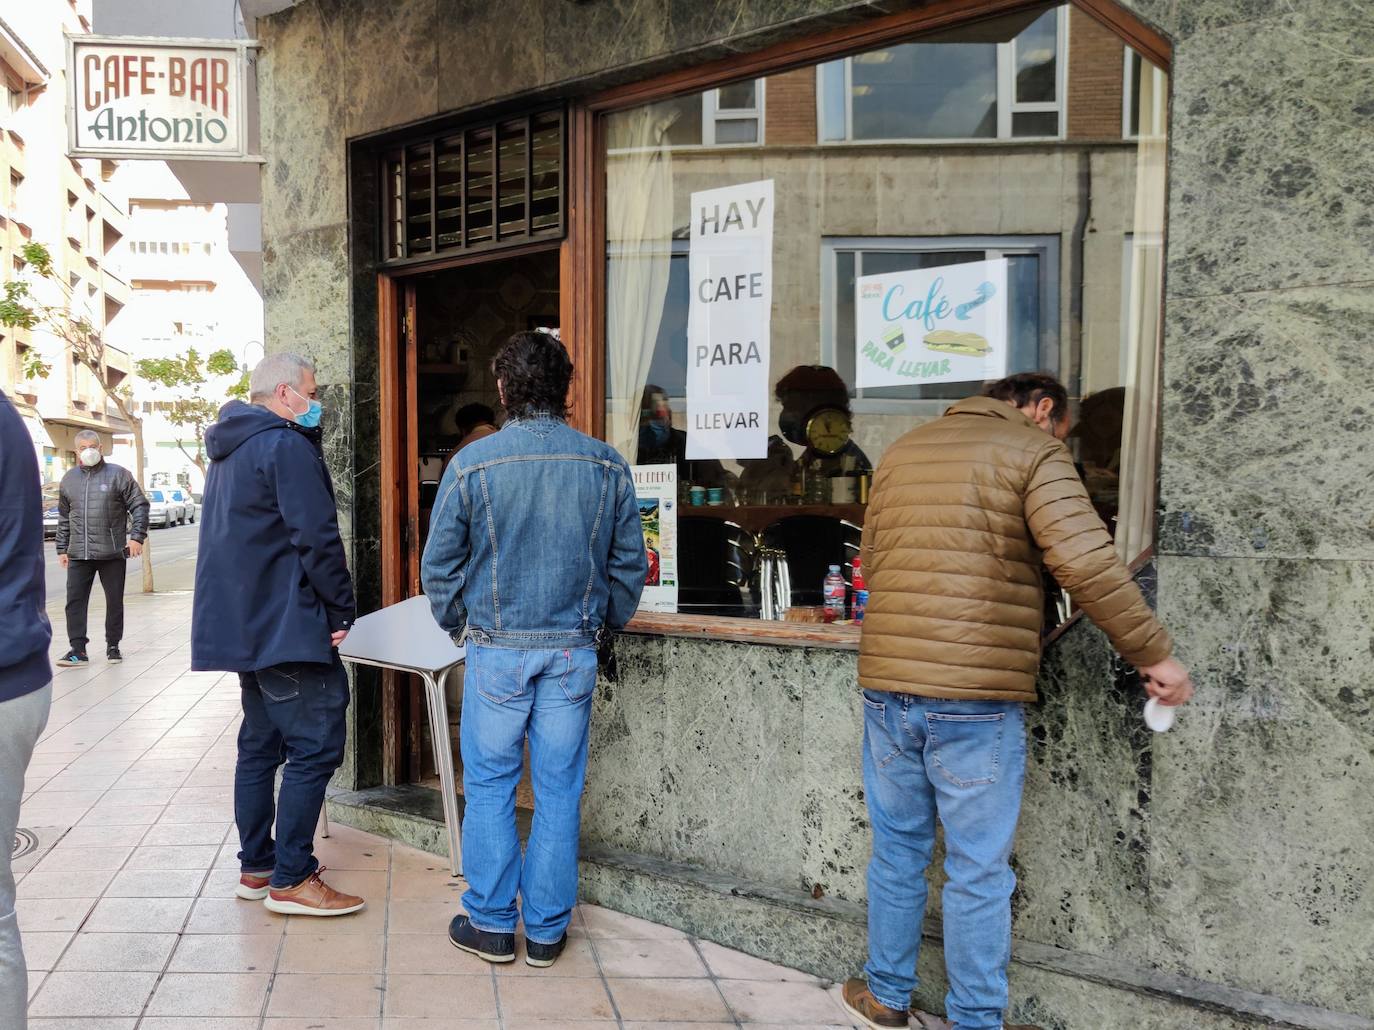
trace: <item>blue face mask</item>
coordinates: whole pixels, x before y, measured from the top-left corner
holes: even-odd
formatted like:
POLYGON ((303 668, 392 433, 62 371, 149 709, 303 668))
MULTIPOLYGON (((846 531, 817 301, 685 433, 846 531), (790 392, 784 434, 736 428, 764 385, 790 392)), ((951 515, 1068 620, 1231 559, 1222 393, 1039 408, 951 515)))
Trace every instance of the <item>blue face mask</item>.
POLYGON ((293 412, 292 417, 297 424, 304 428, 314 428, 319 426, 322 415, 322 404, 316 400, 309 400, 293 388, 287 387, 302 400, 307 400, 308 408, 304 413, 297 414, 293 412))

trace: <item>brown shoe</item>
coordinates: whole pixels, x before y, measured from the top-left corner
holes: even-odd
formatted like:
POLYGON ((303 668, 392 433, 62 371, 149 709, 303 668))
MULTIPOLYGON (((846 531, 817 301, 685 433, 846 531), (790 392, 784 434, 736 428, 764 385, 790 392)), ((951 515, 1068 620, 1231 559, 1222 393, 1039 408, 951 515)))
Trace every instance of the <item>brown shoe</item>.
POLYGON ((892 1009, 884 1005, 875 998, 862 978, 855 977, 845 983, 842 993, 845 1007, 860 1023, 875 1030, 889 1030, 908 1027, 907 1011, 892 1009))
POLYGON ((262 900, 268 896, 270 885, 271 870, 261 873, 243 872, 235 891, 237 897, 246 900, 262 900))
POLYGON ((360 897, 344 894, 328 886, 321 878, 325 867, 319 867, 314 874, 301 883, 291 888, 272 888, 263 903, 269 910, 280 914, 318 916, 324 917, 345 915, 361 910, 367 903, 360 897))

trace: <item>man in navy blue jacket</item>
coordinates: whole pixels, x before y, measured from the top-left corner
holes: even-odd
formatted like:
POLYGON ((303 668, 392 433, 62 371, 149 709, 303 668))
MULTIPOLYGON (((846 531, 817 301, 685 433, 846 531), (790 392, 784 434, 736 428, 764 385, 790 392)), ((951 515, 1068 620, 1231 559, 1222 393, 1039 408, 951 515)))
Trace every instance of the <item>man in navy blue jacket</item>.
POLYGON ((46 725, 52 696, 52 673, 48 652, 52 632, 45 610, 42 503, 37 461, 33 443, 11 401, 0 391, 0 1028, 22 1030, 26 1026, 27 976, 15 911, 15 883, 11 866, 12 845, 17 828, 26 770, 37 740, 46 725))
POLYGON ((349 684, 336 650, 354 621, 355 599, 338 528, 334 492, 322 455, 314 368, 305 358, 280 353, 263 359, 250 375, 250 404, 229 402, 204 437, 211 463, 204 496, 192 624, 192 669, 236 671, 240 676, 243 711, 235 779, 235 815, 240 838, 241 879, 235 894, 246 900, 263 900, 268 909, 285 914, 333 916, 359 911, 364 899, 340 893, 323 882, 312 843, 328 780, 343 760, 349 684), (285 761, 278 803, 272 802, 275 773, 285 761))

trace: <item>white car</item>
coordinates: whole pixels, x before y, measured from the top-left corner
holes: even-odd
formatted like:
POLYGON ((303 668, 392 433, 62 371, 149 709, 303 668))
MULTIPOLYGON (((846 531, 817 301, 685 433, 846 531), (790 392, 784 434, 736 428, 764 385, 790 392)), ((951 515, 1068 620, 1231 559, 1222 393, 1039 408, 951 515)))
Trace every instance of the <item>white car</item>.
POLYGON ((185 524, 187 516, 185 504, 175 499, 173 490, 159 488, 148 490, 147 495, 150 502, 149 523, 150 527, 164 527, 185 524))
POLYGON ((195 501, 190 493, 183 489, 177 488, 171 490, 170 493, 176 502, 182 504, 185 510, 185 522, 195 523, 198 509, 195 501))

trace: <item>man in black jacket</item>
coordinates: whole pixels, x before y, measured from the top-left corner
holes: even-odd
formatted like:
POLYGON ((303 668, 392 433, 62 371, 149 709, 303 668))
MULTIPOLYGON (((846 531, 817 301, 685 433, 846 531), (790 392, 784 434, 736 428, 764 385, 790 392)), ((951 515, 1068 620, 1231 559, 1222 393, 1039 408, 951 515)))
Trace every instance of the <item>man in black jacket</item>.
POLYGON ((26 770, 36 742, 46 725, 52 696, 48 651, 52 631, 45 612, 42 507, 37 461, 32 441, 9 399, 0 391, 0 1028, 23 1030, 26 1024, 27 974, 15 912, 15 883, 11 866, 11 844, 15 839, 26 770))
POLYGON ((66 619, 70 650, 57 664, 76 667, 87 663, 87 622, 89 599, 94 580, 98 574, 106 597, 106 659, 114 664, 123 660, 119 648, 124 626, 124 593, 127 558, 139 556, 148 531, 149 502, 129 470, 103 460, 98 434, 85 429, 75 436, 79 465, 68 471, 61 481, 56 548, 60 563, 67 571, 66 619), (131 519, 133 529, 125 531, 131 519))
POLYGON ((235 816, 240 838, 241 879, 235 893, 243 900, 263 900, 269 910, 285 914, 333 916, 359 911, 364 899, 339 893, 322 881, 312 842, 328 780, 343 760, 349 685, 336 651, 355 619, 355 599, 338 528, 334 493, 322 453, 314 367, 302 357, 280 353, 263 359, 250 375, 250 403, 229 402, 204 437, 211 463, 205 489, 192 621, 192 669, 239 672, 243 710, 235 779, 235 816), (275 773, 285 760, 278 802, 273 801, 275 773))

